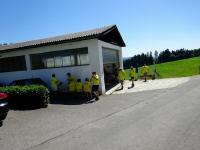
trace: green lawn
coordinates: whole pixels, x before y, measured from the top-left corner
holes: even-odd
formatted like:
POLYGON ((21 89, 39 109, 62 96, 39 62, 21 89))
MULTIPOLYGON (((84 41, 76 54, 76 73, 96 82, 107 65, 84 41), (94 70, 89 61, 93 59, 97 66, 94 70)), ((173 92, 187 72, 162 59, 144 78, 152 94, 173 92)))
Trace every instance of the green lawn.
MULTIPOLYGON (((191 76, 196 75, 200 73, 199 66, 200 68, 200 57, 193 57, 195 58, 191 58, 177 61, 170 62, 159 64, 156 65, 157 71, 160 75, 159 78, 165 78, 182 77, 191 76)), ((152 65, 150 66, 149 67, 149 74, 153 74, 153 71, 155 67, 156 66, 152 65)), ((129 69, 126 70, 127 79, 128 79, 129 71, 129 69)), ((139 68, 139 74, 140 76, 142 72, 142 68, 139 68)))

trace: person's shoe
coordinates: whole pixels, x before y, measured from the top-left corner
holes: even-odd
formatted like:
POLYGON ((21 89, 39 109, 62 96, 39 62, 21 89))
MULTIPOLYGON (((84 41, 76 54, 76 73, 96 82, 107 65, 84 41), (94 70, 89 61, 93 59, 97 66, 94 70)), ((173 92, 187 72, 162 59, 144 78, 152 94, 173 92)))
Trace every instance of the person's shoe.
POLYGON ((98 101, 99 99, 99 97, 96 97, 95 100, 98 101))

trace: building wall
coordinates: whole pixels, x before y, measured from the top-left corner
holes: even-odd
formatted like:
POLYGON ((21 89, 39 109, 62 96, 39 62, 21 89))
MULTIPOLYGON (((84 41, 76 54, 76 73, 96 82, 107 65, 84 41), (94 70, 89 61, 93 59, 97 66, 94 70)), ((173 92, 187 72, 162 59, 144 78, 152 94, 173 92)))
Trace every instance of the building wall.
POLYGON ((122 47, 118 46, 108 43, 101 41, 99 41, 99 44, 101 48, 101 52, 102 54, 102 49, 103 47, 106 48, 114 50, 117 50, 119 53, 119 55, 120 67, 123 67, 123 62, 122 51, 122 47))
MULTIPOLYGON (((88 40, 76 42, 59 44, 57 45, 45 46, 36 48, 28 49, 24 49, 6 53, 1 53, 2 58, 16 56, 25 55, 26 61, 27 71, 20 71, 12 72, 0 73, 0 83, 7 84, 14 80, 28 78, 36 78, 38 77, 42 79, 50 86, 50 81, 52 72, 53 73, 55 73, 58 79, 63 82, 63 84, 61 88, 61 90, 66 91, 67 79, 66 73, 69 72, 74 75, 77 77, 75 78, 81 78, 83 82, 85 78, 90 78, 93 71, 95 71, 100 75, 101 79, 100 78, 101 82, 100 88, 103 94, 105 91, 104 75, 103 68, 102 47, 105 47, 113 49, 119 50, 121 55, 121 47, 110 44, 96 39, 91 39, 93 40, 88 40), (88 51, 90 64, 88 65, 80 66, 76 66, 59 68, 43 69, 35 70, 31 70, 30 54, 34 54, 48 52, 63 50, 70 49, 82 48, 83 47, 88 47, 88 51)), ((120 56, 120 63, 122 67, 122 56, 120 56)))
POLYGON ((27 71, 8 72, 4 73, 0 73, 0 82, 6 84, 7 84, 14 80, 26 78, 32 78, 39 77, 41 78, 50 86, 51 73, 56 73, 57 78, 63 82, 63 86, 61 87, 64 91, 66 89, 67 81, 66 72, 70 72, 76 76, 77 78, 81 78, 83 81, 86 77, 90 78, 92 68, 94 69, 98 69, 97 66, 99 66, 95 63, 99 63, 96 58, 95 59, 97 53, 95 52, 98 50, 97 45, 97 41, 99 40, 94 39, 93 40, 81 41, 79 42, 67 43, 56 45, 47 46, 29 49, 25 49, 11 52, 7 53, 3 53, 1 54, 2 58, 16 56, 25 55, 26 59, 27 71), (90 65, 78 66, 67 67, 59 68, 43 69, 35 70, 31 70, 30 54, 34 54, 47 52, 63 50, 70 49, 82 48, 83 47, 88 47, 88 52, 90 61, 90 65))

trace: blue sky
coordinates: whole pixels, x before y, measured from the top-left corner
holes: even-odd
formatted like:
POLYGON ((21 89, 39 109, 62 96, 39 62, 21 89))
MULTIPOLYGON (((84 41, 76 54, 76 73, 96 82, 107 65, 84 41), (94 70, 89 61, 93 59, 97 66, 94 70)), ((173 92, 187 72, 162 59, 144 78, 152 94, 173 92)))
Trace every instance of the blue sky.
POLYGON ((159 51, 167 49, 167 48, 172 49, 186 48, 190 49, 195 48, 200 48, 200 1, 198 0, 97 0, 20 0, 1 0, 0 11, 0 43, 6 42, 11 43, 49 37, 62 34, 76 32, 112 24, 116 24, 118 27, 127 46, 124 49, 123 53, 124 57, 127 57, 144 52, 157 50, 159 51))

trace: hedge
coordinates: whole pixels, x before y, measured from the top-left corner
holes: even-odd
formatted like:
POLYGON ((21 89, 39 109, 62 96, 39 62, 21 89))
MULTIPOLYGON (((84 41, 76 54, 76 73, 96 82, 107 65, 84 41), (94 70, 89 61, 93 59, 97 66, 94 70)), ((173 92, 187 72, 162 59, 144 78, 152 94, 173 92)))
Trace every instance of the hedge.
POLYGON ((8 94, 8 98, 9 104, 11 108, 14 107, 33 107, 37 106, 43 107, 47 107, 49 102, 49 91, 45 86, 39 85, 29 85, 25 86, 10 86, 0 87, 0 92, 3 92, 8 94))

